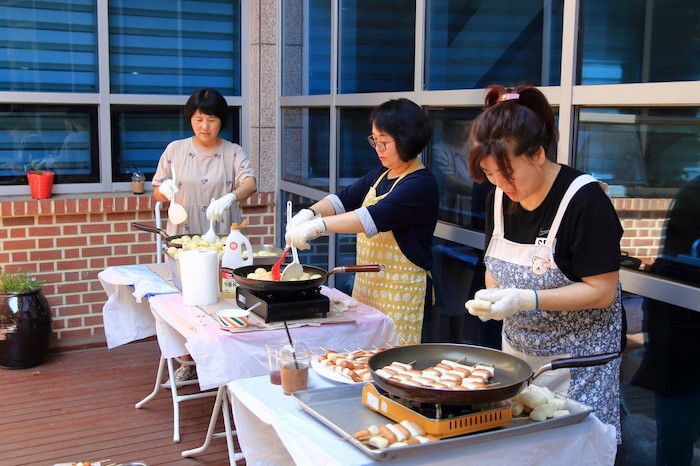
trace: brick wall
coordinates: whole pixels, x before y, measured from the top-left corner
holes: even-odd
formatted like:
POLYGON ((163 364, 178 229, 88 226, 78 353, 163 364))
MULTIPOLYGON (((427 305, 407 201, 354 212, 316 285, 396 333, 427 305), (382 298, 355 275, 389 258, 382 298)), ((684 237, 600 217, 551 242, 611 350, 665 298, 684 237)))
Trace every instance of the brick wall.
MULTIPOLYGON (((53 349, 71 349, 105 345, 105 340, 102 319, 102 308, 107 298, 96 275, 106 267, 120 265, 147 264, 155 262, 155 234, 133 229, 130 223, 137 222, 155 225, 155 201, 150 195, 138 196, 128 193, 117 193, 108 195, 79 195, 70 199, 58 196, 43 200, 12 199, 4 198, 0 203, 0 264, 9 272, 20 270, 32 273, 44 284, 43 292, 51 304, 53 319, 53 349)), ((275 243, 274 193, 260 193, 251 197, 242 205, 244 218, 250 223, 244 232, 253 245, 275 243)), ((162 218, 167 218, 167 212, 163 209, 162 218)))
POLYGON ((644 267, 653 263, 659 252, 666 215, 673 199, 617 198, 612 198, 613 204, 620 218, 624 233, 621 243, 621 250, 634 257, 641 259, 644 267))

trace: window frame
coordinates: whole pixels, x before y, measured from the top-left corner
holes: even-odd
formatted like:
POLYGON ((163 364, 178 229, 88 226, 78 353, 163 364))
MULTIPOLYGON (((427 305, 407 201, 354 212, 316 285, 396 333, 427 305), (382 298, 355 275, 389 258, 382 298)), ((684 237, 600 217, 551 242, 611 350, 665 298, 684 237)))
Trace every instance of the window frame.
MULTIPOLYGON (((53 195, 66 195, 92 193, 112 193, 132 190, 130 181, 116 181, 112 163, 111 106, 178 106, 182 108, 190 95, 164 95, 114 94, 110 92, 108 0, 95 0, 97 8, 98 93, 76 93, 0 91, 0 103, 11 103, 77 106, 85 105, 97 107, 98 148, 100 172, 98 182, 64 183, 54 184, 53 195)), ((241 72, 241 96, 224 96, 229 107, 235 107, 240 113, 240 141, 233 141, 244 147, 249 147, 251 138, 249 107, 250 72, 241 72)), ((250 62, 250 0, 241 0, 241 42, 240 61, 242 65, 250 62)), ((0 198, 7 196, 29 196, 29 185, 19 183, 14 185, 0 186, 0 198)), ((145 189, 152 189, 149 179, 145 189)))
MULTIPOLYGON (((560 84, 556 86, 543 86, 539 87, 558 112, 558 126, 560 134, 557 162, 572 166, 578 107, 587 106, 603 107, 646 106, 662 106, 671 107, 696 106, 700 104, 700 81, 665 82, 604 85, 576 85, 577 24, 582 0, 564 1, 560 84), (689 102, 689 96, 696 96, 694 102, 689 102)), ((376 106, 389 99, 404 97, 412 100, 425 108, 437 107, 442 108, 459 107, 480 109, 483 104, 484 89, 426 91, 424 86, 423 53, 426 36, 425 25, 426 0, 416 2, 415 84, 413 91, 363 94, 337 94, 338 32, 338 15, 339 1, 335 0, 332 7, 331 62, 331 93, 327 95, 299 96, 280 96, 278 113, 288 107, 329 106, 331 110, 331 128, 335 128, 329 139, 331 147, 329 148, 331 173, 335 173, 337 160, 337 144, 335 132, 338 127, 335 109, 346 107, 376 106)), ((624 290, 644 296, 700 311, 700 289, 656 277, 650 274, 621 268, 620 278, 624 290)), ((433 236, 484 250, 484 234, 440 221, 433 236)), ((314 190, 283 181, 278 184, 282 196, 285 192, 302 195, 317 200, 337 191, 336 181, 332 176, 329 192, 314 190)), ((336 251, 335 240, 331 234, 329 250, 336 251)), ((329 267, 336 266, 336 258, 333 254, 329 258, 329 267)), ((278 9, 281 18, 282 10, 278 9)))

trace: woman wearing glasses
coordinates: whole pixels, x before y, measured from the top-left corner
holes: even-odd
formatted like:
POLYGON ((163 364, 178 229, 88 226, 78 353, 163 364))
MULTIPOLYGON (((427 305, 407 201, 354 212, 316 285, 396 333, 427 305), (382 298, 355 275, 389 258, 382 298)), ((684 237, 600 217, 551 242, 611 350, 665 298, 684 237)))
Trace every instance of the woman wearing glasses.
POLYGON ((431 128, 428 116, 419 106, 407 99, 389 100, 375 108, 370 115, 372 132, 368 139, 370 146, 375 149, 381 165, 372 170, 344 190, 330 195, 295 215, 288 226, 286 241, 302 249, 310 249, 308 242, 325 233, 357 233, 357 264, 380 263, 386 267, 382 272, 357 274, 354 281, 353 297, 361 302, 381 310, 393 320, 397 327, 399 343, 420 343, 424 313, 429 315, 432 305, 432 285, 429 271, 432 265, 431 242, 438 217, 439 195, 436 179, 418 157, 430 140, 431 128))

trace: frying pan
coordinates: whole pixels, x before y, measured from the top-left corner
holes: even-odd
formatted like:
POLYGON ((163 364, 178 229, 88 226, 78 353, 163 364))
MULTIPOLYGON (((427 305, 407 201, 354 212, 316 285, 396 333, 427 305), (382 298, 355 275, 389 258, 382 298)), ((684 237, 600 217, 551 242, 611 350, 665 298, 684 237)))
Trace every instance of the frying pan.
POLYGON ((152 232, 160 234, 163 237, 165 245, 168 247, 182 248, 182 244, 174 243, 173 241, 180 238, 184 236, 194 236, 193 234, 168 236, 166 232, 156 227, 145 224, 139 223, 132 223, 132 227, 144 231, 152 232))
POLYGON ((339 273, 378 272, 383 270, 385 266, 378 264, 367 264, 365 265, 351 265, 336 267, 329 272, 319 267, 304 265, 302 270, 309 274, 317 274, 321 277, 308 280, 286 281, 272 281, 248 278, 248 274, 255 272, 259 265, 246 266, 234 269, 234 278, 238 286, 247 289, 255 291, 286 293, 310 290, 317 288, 325 283, 329 275, 339 273))
POLYGON ((469 345, 436 343, 394 347, 377 353, 370 358, 368 364, 375 384, 389 393, 412 401, 446 405, 463 406, 501 401, 515 396, 526 387, 529 383, 543 372, 560 368, 583 367, 601 365, 618 357, 620 353, 612 353, 589 356, 557 359, 533 372, 530 367, 524 360, 495 349, 469 345), (375 371, 389 365, 394 362, 412 363, 415 369, 423 369, 434 366, 444 359, 455 361, 468 365, 473 365, 478 363, 495 366, 495 376, 488 382, 494 385, 483 389, 459 391, 408 386, 376 375, 375 371))

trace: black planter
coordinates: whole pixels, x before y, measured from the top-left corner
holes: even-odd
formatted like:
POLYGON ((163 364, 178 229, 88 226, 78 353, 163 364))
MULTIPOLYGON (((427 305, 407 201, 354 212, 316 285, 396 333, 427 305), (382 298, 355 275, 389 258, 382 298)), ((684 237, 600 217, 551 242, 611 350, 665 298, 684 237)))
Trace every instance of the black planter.
POLYGON ((23 369, 33 367, 42 363, 48 351, 52 330, 52 317, 49 303, 40 289, 32 292, 0 294, 0 367, 6 369, 23 369))

